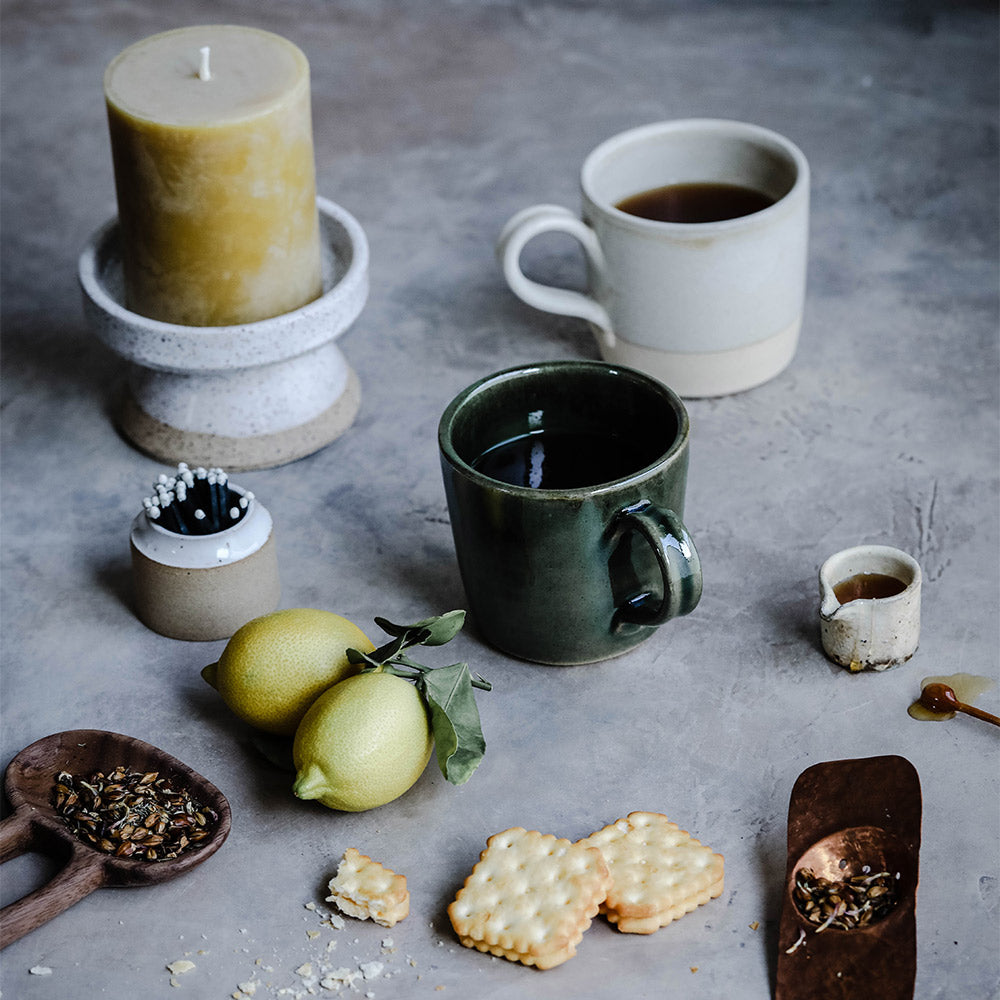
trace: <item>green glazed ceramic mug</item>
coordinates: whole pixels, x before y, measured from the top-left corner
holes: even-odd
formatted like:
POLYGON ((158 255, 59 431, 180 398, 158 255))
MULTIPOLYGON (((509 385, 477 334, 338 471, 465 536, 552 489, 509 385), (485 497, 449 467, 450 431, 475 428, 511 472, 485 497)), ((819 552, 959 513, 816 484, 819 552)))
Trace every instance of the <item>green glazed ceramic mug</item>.
POLYGON ((459 566, 473 621, 486 641, 507 654, 530 661, 564 665, 596 662, 624 652, 650 637, 658 626, 695 608, 703 591, 700 560, 682 521, 688 460, 689 417, 679 397, 657 380, 627 367, 596 361, 554 361, 500 371, 469 386, 448 405, 438 426, 441 464, 459 566))

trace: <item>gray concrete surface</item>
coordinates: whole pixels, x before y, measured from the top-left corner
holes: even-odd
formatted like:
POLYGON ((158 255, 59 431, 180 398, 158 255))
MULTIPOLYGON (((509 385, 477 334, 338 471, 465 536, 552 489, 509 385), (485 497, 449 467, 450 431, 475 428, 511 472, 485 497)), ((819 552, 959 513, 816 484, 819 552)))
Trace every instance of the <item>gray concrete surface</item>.
MULTIPOLYGON (((3 953, 3 997, 226 997, 256 981, 256 998, 301 995, 301 968, 383 962, 385 975, 358 985, 373 997, 767 998, 774 974, 788 798, 796 776, 814 762, 897 752, 916 765, 924 793, 916 997, 989 998, 998 994, 998 731, 966 718, 931 725, 906 716, 924 676, 962 671, 998 678, 997 20, 987 3, 412 2, 94 1, 3 2, 3 508, 2 765, 39 736, 77 727, 112 728, 163 746, 209 777, 230 797, 235 819, 229 844, 197 873, 154 889, 101 890, 3 953), (371 300, 341 345, 364 385, 360 417, 345 438, 302 462, 238 477, 266 503, 276 521, 284 605, 329 608, 369 627, 375 614, 408 621, 463 604, 436 455, 436 420, 455 391, 492 369, 536 359, 597 356, 583 324, 535 313, 507 291, 492 252, 501 224, 517 209, 542 200, 575 206, 578 164, 598 141, 628 126, 672 117, 719 116, 753 121, 789 135, 810 158, 814 180, 807 318, 795 363, 775 381, 740 396, 690 402, 693 443, 687 521, 704 560, 705 594, 699 609, 618 661, 560 670, 512 662, 479 642, 472 622, 443 654, 467 660, 495 684, 480 700, 488 757, 470 783, 454 789, 431 767, 406 797, 378 811, 347 816, 300 802, 198 675, 225 645, 176 642, 146 631, 131 610, 127 528, 161 466, 117 437, 107 413, 123 364, 97 344, 83 323, 74 266, 87 236, 115 210, 101 87, 103 67, 125 45, 162 29, 207 21, 251 23, 293 38, 311 59, 319 191, 357 215, 373 247, 371 300), (724 896, 651 937, 623 936, 598 919, 570 963, 544 974, 461 948, 444 911, 490 834, 515 824, 576 838, 634 809, 661 811, 726 856, 724 896), (910 663, 883 674, 852 676, 826 662, 818 643, 816 570, 828 554, 859 542, 891 543, 915 555, 925 574, 922 644, 910 663), (345 847, 356 846, 410 877, 412 916, 391 931, 355 922, 336 932, 312 911, 345 847), (186 957, 197 966, 171 984, 167 964, 186 957)), ((532 249, 535 274, 580 282, 575 249, 556 241, 532 249)), ((5 903, 46 874, 43 863, 25 858, 3 866, 5 903)), ((979 704, 998 712, 996 687, 979 704)))

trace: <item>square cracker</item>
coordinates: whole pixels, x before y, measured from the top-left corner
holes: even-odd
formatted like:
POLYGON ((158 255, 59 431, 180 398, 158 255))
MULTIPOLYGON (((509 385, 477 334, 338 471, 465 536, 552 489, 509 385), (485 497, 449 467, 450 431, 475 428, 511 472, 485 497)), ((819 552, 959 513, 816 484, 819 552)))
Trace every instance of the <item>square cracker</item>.
POLYGON ((599 848, 612 875, 613 885, 600 909, 623 932, 649 934, 722 894, 724 882, 724 859, 660 813, 633 812, 578 842, 582 845, 599 848))
POLYGON ((391 927, 409 914, 409 896, 405 876, 395 873, 352 847, 346 850, 338 866, 337 873, 330 881, 328 887, 331 894, 326 900, 333 902, 346 914, 361 919, 371 919, 382 926, 391 927))
POLYGON ((606 895, 612 880, 600 851, 551 835, 516 827, 491 836, 479 860, 447 910, 453 926, 463 945, 542 969, 551 968, 574 956, 578 944, 606 895))

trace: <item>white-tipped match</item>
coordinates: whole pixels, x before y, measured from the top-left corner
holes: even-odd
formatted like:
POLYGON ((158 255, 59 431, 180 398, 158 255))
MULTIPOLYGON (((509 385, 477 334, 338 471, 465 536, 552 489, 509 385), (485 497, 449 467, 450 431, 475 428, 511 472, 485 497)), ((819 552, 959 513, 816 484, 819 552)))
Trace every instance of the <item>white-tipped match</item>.
POLYGON ((143 507, 150 519, 160 520, 167 529, 185 535, 189 535, 196 524, 195 534, 210 534, 220 531, 241 520, 255 495, 249 491, 238 493, 228 485, 230 480, 224 469, 217 467, 191 469, 185 462, 177 464, 177 475, 159 474, 153 486, 153 495, 143 499, 143 507))

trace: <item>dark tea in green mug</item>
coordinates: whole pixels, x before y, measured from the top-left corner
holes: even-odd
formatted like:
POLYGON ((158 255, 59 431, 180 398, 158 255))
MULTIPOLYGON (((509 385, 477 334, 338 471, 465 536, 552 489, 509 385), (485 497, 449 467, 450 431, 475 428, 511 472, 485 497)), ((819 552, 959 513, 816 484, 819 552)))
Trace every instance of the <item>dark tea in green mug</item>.
POLYGON ((660 624, 695 609, 702 586, 699 557, 682 521, 688 457, 688 415, 678 396, 659 381, 631 369, 602 362, 557 360, 498 372, 468 387, 449 404, 438 427, 441 463, 459 566, 473 621, 484 638, 498 649, 522 659, 555 665, 595 662, 622 653, 651 636, 660 624))

